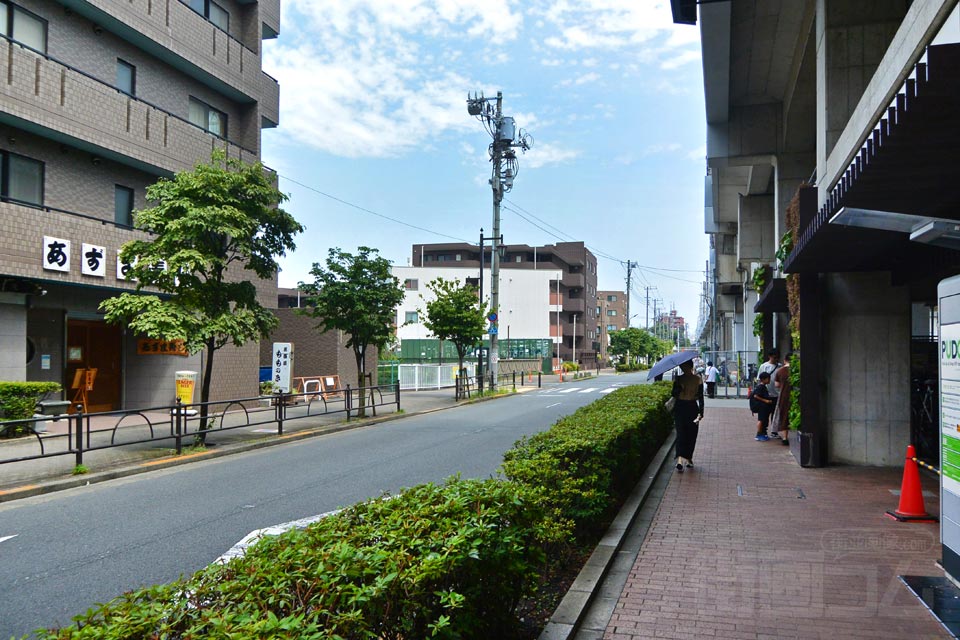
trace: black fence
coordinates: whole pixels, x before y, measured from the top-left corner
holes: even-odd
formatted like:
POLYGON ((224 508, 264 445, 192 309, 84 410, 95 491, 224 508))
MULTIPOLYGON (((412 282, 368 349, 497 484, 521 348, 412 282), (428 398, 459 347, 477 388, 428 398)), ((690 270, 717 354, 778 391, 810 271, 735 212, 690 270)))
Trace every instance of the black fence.
POLYGON ((37 453, 0 460, 1 465, 73 454, 76 466, 83 464, 83 453, 117 447, 172 441, 178 455, 182 452, 185 440, 189 446, 215 433, 256 427, 275 428, 277 435, 283 435, 284 423, 303 418, 344 414, 347 420, 364 415, 368 410, 376 417, 378 407, 393 406, 400 410, 400 386, 396 384, 361 388, 350 387, 338 391, 303 393, 279 393, 266 397, 255 397, 213 402, 169 405, 138 409, 91 413, 84 413, 81 405, 76 405, 76 413, 0 422, 0 434, 20 432, 37 439, 37 453), (66 420, 68 425, 65 433, 48 433, 51 424, 66 420))

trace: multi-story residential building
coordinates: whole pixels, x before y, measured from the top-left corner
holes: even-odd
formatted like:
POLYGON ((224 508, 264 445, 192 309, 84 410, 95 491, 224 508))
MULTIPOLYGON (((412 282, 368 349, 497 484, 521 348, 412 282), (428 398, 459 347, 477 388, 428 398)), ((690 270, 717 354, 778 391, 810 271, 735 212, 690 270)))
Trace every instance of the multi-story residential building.
POLYGON ((800 430, 790 442, 801 464, 901 465, 906 445, 913 442, 921 456, 937 459, 940 425, 915 408, 923 403, 921 382, 938 376, 938 282, 960 273, 960 256, 954 230, 960 218, 957 150, 960 140, 956 106, 960 100, 960 9, 956 0, 799 0, 788 2, 749 0, 698 4, 690 0, 673 2, 675 22, 700 25, 707 129, 706 230, 711 236, 711 307, 704 341, 719 349, 750 350, 754 316, 762 313, 766 344, 784 351, 801 346, 800 430), (793 340, 787 322, 799 304, 798 341, 793 340), (762 269, 773 277, 753 278, 762 269))
MULTIPOLYGON (((278 123, 279 84, 261 70, 261 39, 276 36, 279 29, 279 1, 195 0, 160 3, 141 0, 0 0, 0 200, 0 378, 11 380, 49 380, 63 383, 68 393, 80 370, 97 370, 89 408, 93 410, 167 403, 174 396, 174 370, 202 370, 202 355, 178 356, 174 345, 144 340, 121 327, 105 324, 97 307, 103 299, 135 287, 125 278, 116 253, 125 242, 144 235, 132 228, 131 211, 147 206, 144 189, 153 182, 210 159, 212 149, 221 149, 230 157, 254 162, 260 155, 260 130, 278 123)), ((217 352, 211 393, 214 398, 256 395, 257 344, 217 352)), ((264 306, 276 305, 276 282, 259 282, 258 286, 264 306)))
POLYGON ((610 358, 608 350, 610 343, 610 336, 612 332, 623 330, 629 326, 629 321, 626 304, 627 300, 626 293, 622 291, 598 291, 596 300, 597 332, 598 339, 596 348, 601 362, 607 364, 610 358))
MULTIPOLYGON (((553 275, 538 276, 543 295, 535 294, 543 300, 542 313, 547 318, 549 335, 554 341, 554 357, 566 361, 575 360, 585 366, 594 366, 597 358, 596 308, 597 260, 583 242, 564 242, 545 246, 510 245, 503 248, 501 262, 500 341, 505 338, 505 318, 509 318, 509 308, 504 305, 512 274, 519 271, 543 271, 553 275)), ((413 245, 412 267, 437 267, 470 270, 468 279, 479 285, 480 246, 464 243, 413 245)), ((485 246, 484 259, 484 293, 487 298, 489 291, 490 248, 485 246)), ((529 276, 516 275, 517 281, 532 282, 529 276)))

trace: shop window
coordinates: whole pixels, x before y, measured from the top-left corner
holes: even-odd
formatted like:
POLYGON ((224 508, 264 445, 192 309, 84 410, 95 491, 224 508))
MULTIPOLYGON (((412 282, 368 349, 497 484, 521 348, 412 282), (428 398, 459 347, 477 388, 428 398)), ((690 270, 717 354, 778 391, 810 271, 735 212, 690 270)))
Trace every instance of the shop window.
POLYGON ((189 121, 193 124, 221 138, 226 138, 227 134, 227 115, 224 113, 197 99, 190 96, 189 103, 189 121))
POLYGON ((122 225, 132 227, 133 223, 134 189, 115 184, 115 223, 122 225))
POLYGON ((0 152, 0 199, 21 204, 39 206, 43 204, 44 163, 21 155, 8 152, 0 152))
POLYGON ((121 91, 131 96, 136 96, 136 67, 133 65, 119 58, 118 57, 116 68, 116 87, 121 91))
POLYGON ((47 44, 47 21, 19 6, 4 0, 0 0, 0 34, 41 53, 46 54, 47 44))

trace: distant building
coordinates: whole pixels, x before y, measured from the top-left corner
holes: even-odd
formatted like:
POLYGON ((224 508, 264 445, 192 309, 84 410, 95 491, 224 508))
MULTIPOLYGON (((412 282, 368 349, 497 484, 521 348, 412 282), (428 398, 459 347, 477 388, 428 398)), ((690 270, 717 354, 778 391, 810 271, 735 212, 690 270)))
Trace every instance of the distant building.
POLYGON ((626 300, 626 293, 622 291, 598 291, 596 308, 598 345, 597 349, 601 362, 608 363, 610 358, 608 351, 611 333, 625 329, 630 325, 627 317, 626 300))
MULTIPOLYGON (((550 337, 553 343, 553 356, 566 361, 576 360, 585 366, 594 366, 597 359, 598 338, 596 316, 597 259, 583 242, 564 242, 545 246, 509 245, 504 248, 501 268, 499 342, 508 338, 507 325, 511 329, 509 339, 519 338, 514 331, 514 323, 509 319, 521 309, 539 318, 523 321, 524 331, 546 324, 547 333, 542 337, 550 337), (530 307, 537 300, 537 311, 530 307), (543 272, 547 274, 530 274, 525 272, 543 272), (527 298, 512 297, 522 295, 527 298)), ((412 268, 449 269, 466 272, 465 280, 479 284, 480 251, 478 246, 466 243, 420 244, 413 246, 412 268)), ((484 255, 484 296, 488 299, 491 251, 488 245, 484 255)), ((424 280, 412 274, 404 277, 424 280)), ((396 273, 404 267, 395 267, 396 273)), ((404 319, 399 317, 399 327, 404 319)))

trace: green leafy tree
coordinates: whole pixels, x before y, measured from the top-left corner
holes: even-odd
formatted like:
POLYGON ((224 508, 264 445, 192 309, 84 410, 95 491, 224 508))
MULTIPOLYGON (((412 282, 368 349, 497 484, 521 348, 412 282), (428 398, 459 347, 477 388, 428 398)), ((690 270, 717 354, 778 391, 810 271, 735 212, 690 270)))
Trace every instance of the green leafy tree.
MULTIPOLYGON (((126 322, 132 331, 157 339, 183 341, 189 354, 207 350, 199 400, 208 403, 215 352, 227 345, 243 346, 247 341, 264 339, 278 323, 276 316, 258 302, 255 283, 237 278, 242 268, 261 280, 274 278, 278 268, 276 258, 295 248, 293 237, 304 228, 279 206, 287 197, 276 189, 260 163, 247 164, 215 151, 210 164, 199 164, 191 171, 178 172, 172 179, 161 179, 147 189, 147 199, 156 205, 135 213, 136 227, 152 234, 148 239, 127 242, 120 251, 121 260, 131 265, 128 276, 137 280, 137 293, 124 293, 100 303, 108 323, 126 322), (159 292, 145 295, 144 288, 159 292)), ((207 405, 201 406, 201 431, 207 427, 207 405)))
POLYGON ((485 310, 479 298, 477 287, 437 278, 426 285, 436 298, 426 303, 426 316, 423 321, 424 326, 440 340, 448 340, 454 344, 458 355, 458 370, 462 370, 467 350, 480 342, 485 331, 485 310))
POLYGON ((319 320, 317 328, 324 332, 338 329, 349 335, 346 346, 352 348, 356 359, 360 392, 358 415, 363 417, 365 405, 365 356, 370 345, 379 350, 393 339, 396 309, 403 299, 405 292, 399 280, 392 275, 389 261, 379 255, 378 250, 360 246, 356 256, 333 247, 329 251, 325 268, 318 263, 314 263, 310 273, 315 279, 313 284, 300 283, 300 287, 308 296, 308 308, 300 313, 319 320))

